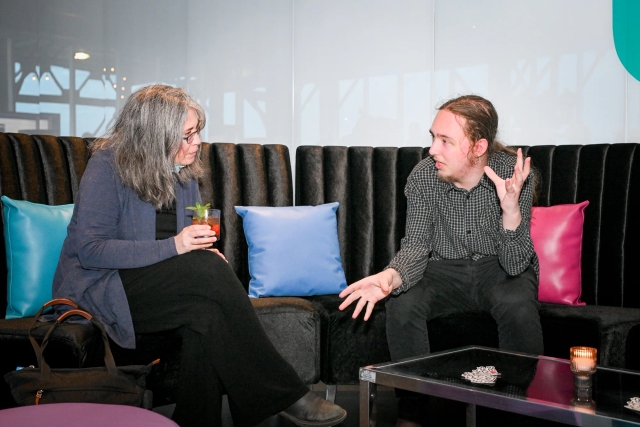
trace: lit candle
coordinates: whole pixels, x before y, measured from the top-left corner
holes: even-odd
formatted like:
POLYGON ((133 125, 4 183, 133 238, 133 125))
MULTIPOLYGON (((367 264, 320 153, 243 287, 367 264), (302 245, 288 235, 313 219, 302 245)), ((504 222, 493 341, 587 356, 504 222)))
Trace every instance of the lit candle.
POLYGON ((572 371, 577 373, 580 372, 586 373, 595 371, 596 365, 597 353, 597 349, 588 347, 571 347, 570 351, 571 369, 572 371))
POLYGON ((596 363, 591 358, 579 357, 575 357, 572 362, 575 369, 579 371, 589 371, 596 367, 596 363))

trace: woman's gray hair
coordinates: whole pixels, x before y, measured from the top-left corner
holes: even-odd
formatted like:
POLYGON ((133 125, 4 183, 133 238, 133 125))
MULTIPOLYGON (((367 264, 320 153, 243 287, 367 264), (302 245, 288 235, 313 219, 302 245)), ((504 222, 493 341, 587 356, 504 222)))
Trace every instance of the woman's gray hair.
POLYGON ((105 137, 95 141, 92 147, 93 151, 114 147, 117 171, 124 185, 134 190, 142 200, 152 202, 157 209, 171 205, 175 199, 175 186, 178 180, 183 183, 201 177, 204 171, 199 151, 193 163, 182 168, 179 173, 175 172, 174 159, 183 142, 183 127, 186 121, 189 109, 194 109, 198 119, 198 132, 205 126, 205 115, 202 107, 182 89, 163 85, 151 85, 138 90, 130 96, 116 120, 105 137))

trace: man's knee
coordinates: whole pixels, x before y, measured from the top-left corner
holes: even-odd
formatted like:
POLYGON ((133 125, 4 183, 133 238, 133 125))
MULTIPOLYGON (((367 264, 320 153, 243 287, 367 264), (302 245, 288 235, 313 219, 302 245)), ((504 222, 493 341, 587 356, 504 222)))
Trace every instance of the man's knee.
POLYGON ((532 310, 537 312, 539 305, 537 298, 537 279, 535 273, 531 267, 518 276, 508 276, 502 271, 491 285, 487 288, 485 288, 488 293, 488 297, 491 302, 492 309, 497 308, 507 311, 517 311, 519 310, 528 311, 532 310))
POLYGON ((496 321, 499 328, 503 327, 520 331, 528 331, 530 328, 539 329, 540 320, 539 313, 539 303, 534 293, 530 292, 518 292, 513 290, 504 293, 494 300, 491 309, 491 314, 496 321))

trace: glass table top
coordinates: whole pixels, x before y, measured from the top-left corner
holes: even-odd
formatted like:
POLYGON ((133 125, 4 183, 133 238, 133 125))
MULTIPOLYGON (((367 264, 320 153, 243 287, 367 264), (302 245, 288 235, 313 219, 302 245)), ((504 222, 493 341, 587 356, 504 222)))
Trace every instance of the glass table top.
POLYGON ((640 424, 640 413, 624 408, 632 397, 640 397, 640 372, 598 366, 592 377, 591 399, 586 401, 576 399, 574 384, 574 375, 570 368, 569 360, 551 358, 542 356, 533 356, 482 347, 466 347, 461 349, 436 353, 426 356, 366 367, 364 370, 412 381, 418 383, 444 384, 462 390, 478 391, 494 396, 500 396, 527 402, 533 402, 560 409, 572 410, 640 424), (494 366, 500 375, 494 384, 475 384, 463 378, 462 374, 473 370, 481 366, 494 366))

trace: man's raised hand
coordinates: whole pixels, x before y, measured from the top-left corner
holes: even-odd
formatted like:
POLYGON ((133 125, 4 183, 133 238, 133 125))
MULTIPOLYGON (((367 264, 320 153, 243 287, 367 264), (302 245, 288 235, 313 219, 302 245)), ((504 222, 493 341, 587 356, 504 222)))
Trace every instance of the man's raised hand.
POLYGON ((503 227, 506 229, 515 230, 521 221, 521 216, 519 204, 519 197, 523 186, 530 172, 530 158, 523 159, 522 151, 519 147, 517 151, 517 158, 512 177, 505 180, 501 178, 488 166, 484 166, 484 172, 494 183, 503 213, 503 227))

